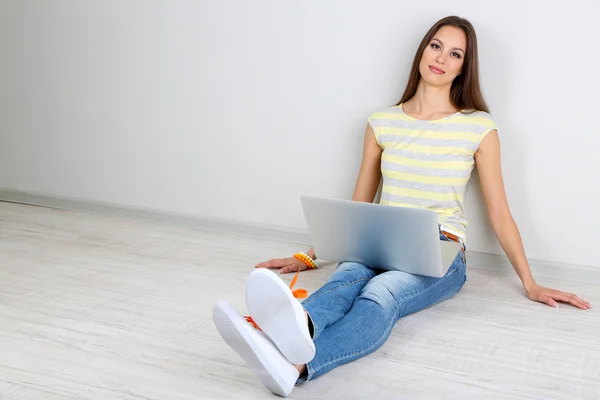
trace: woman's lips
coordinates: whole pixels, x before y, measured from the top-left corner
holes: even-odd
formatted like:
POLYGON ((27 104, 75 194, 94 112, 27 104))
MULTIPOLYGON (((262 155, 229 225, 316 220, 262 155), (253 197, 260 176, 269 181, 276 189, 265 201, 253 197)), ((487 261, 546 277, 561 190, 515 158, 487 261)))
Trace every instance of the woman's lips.
POLYGON ((445 73, 446 72, 438 68, 433 66, 429 66, 429 69, 433 72, 440 75, 445 73))

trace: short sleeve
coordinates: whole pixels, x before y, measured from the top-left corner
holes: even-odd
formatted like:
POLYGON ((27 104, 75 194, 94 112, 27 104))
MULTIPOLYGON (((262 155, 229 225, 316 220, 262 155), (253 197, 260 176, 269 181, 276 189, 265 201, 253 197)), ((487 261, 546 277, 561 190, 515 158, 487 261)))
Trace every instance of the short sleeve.
POLYGON ((486 136, 490 133, 494 131, 499 131, 499 127, 490 114, 482 112, 480 117, 478 117, 478 121, 481 125, 481 129, 482 133, 480 135, 479 140, 478 147, 486 136))
POLYGON ((378 116, 379 113, 375 113, 368 117, 368 124, 373 132, 375 138, 379 146, 381 147, 382 145, 380 141, 380 138, 382 134, 382 129, 381 120, 378 116))

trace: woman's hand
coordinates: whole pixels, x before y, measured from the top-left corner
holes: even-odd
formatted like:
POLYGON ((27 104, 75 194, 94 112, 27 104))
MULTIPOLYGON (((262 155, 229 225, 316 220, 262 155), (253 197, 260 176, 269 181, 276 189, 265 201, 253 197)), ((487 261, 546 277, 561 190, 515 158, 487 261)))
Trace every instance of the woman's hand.
POLYGON ((591 308, 591 305, 577 296, 573 294, 562 292, 558 290, 546 288, 536 284, 526 289, 528 297, 531 300, 540 302, 556 308, 558 305, 557 301, 569 303, 579 308, 584 309, 591 308))
POLYGON ((307 269, 307 265, 303 262, 293 257, 287 258, 281 258, 273 259, 257 264, 254 268, 271 268, 280 269, 280 274, 293 273, 307 269))

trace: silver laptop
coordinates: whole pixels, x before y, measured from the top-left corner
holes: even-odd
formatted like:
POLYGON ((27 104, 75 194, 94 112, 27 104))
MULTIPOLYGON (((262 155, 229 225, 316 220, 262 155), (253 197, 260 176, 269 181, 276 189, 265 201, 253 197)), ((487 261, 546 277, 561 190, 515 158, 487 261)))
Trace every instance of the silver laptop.
POLYGON ((413 274, 435 277, 443 277, 456 257, 462 246, 459 242, 440 240, 438 215, 432 210, 409 208, 343 200, 301 196, 302 203, 312 245, 318 258, 338 262, 349 261, 361 263, 371 267, 387 270, 398 270, 413 274))

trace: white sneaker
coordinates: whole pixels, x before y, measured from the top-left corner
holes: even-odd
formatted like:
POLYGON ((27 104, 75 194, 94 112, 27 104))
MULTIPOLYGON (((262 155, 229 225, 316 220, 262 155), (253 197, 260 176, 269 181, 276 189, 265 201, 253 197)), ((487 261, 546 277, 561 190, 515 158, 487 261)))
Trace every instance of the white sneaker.
POLYGON ((301 365, 306 364, 315 357, 315 346, 310 334, 304 310, 301 304, 294 296, 291 289, 274 273, 270 270, 261 268, 253 271, 247 279, 246 294, 247 305, 250 316, 258 326, 275 344, 291 364, 301 365))
POLYGON ((262 383, 272 392, 286 398, 292 391, 299 376, 297 369, 287 360, 270 340, 259 330, 254 327, 227 302, 219 301, 213 308, 213 319, 218 331, 226 343, 241 356, 257 375, 262 383))

